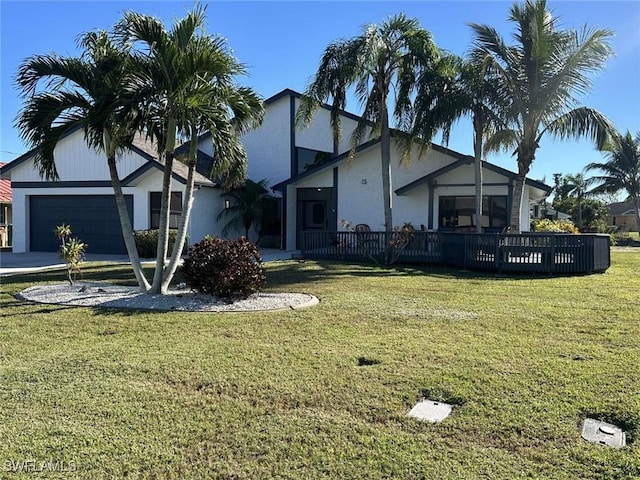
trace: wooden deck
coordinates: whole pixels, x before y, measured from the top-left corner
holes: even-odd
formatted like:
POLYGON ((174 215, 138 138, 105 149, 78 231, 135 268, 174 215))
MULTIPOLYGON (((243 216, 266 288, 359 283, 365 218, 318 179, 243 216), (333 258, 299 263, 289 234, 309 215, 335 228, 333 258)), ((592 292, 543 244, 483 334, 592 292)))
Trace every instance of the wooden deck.
POLYGON ((503 272, 523 272, 557 274, 579 274, 605 271, 610 265, 610 244, 608 235, 594 234, 573 235, 544 233, 498 234, 456 233, 414 231, 406 242, 400 242, 400 247, 390 248, 390 243, 398 237, 386 232, 307 232, 302 232, 302 244, 301 253, 304 258, 385 263, 385 259, 393 258, 396 263, 415 264, 437 264, 470 269, 503 272))

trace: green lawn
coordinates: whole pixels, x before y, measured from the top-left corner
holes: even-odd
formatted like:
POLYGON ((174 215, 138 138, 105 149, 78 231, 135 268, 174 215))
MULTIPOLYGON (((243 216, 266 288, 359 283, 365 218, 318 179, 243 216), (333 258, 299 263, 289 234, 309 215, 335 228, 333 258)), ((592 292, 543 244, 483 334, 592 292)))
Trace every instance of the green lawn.
MULTIPOLYGON (((395 269, 316 262, 279 262, 268 265, 268 291, 310 292, 321 299, 319 306, 300 311, 242 314, 139 313, 27 304, 15 300, 12 295, 34 283, 63 281, 63 272, 4 278, 0 291, 0 478, 109 478, 472 479, 640 479, 640 250, 612 252, 612 267, 604 274, 565 278, 499 276, 435 268, 395 269), (611 421, 627 429, 628 447, 611 449, 582 441, 579 428, 585 415, 611 421), (440 424, 422 423, 405 416, 411 405, 424 396, 457 404, 451 416, 440 424)), ((124 267, 86 266, 85 278, 123 282, 131 276, 124 267)))

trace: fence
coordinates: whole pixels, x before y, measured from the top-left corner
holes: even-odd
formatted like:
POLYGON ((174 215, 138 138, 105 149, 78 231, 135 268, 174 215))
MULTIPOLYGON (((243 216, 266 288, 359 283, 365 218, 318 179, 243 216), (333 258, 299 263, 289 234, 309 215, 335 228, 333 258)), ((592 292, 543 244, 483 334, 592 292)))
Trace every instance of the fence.
POLYGON ((591 234, 578 235, 549 233, 489 234, 434 232, 415 231, 403 234, 395 232, 328 232, 306 231, 301 234, 302 244, 301 253, 303 258, 354 261, 371 261, 382 263, 438 264, 470 269, 505 272, 523 272, 561 274, 603 272, 610 266, 609 235, 591 234))

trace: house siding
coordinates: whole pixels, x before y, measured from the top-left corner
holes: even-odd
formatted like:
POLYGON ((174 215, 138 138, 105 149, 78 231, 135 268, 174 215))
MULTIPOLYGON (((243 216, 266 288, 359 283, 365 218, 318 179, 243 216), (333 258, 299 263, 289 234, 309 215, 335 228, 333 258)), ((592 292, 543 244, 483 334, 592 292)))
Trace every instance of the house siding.
POLYGON ((256 182, 267 177, 270 186, 290 177, 290 169, 291 149, 289 140, 291 132, 290 127, 290 110, 289 97, 283 97, 268 106, 263 124, 260 128, 246 133, 242 139, 248 158, 248 177, 256 182))

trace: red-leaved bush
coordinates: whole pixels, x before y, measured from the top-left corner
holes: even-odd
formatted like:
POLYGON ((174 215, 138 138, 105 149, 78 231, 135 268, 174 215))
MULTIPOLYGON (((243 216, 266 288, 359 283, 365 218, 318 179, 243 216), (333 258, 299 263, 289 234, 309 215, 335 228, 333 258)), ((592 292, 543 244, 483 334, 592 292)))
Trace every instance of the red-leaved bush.
POLYGON ((201 241, 189 247, 188 256, 184 261, 181 272, 186 283, 191 289, 224 298, 246 298, 260 290, 266 281, 263 264, 257 247, 242 236, 236 240, 229 240, 212 237, 207 237, 201 241))

